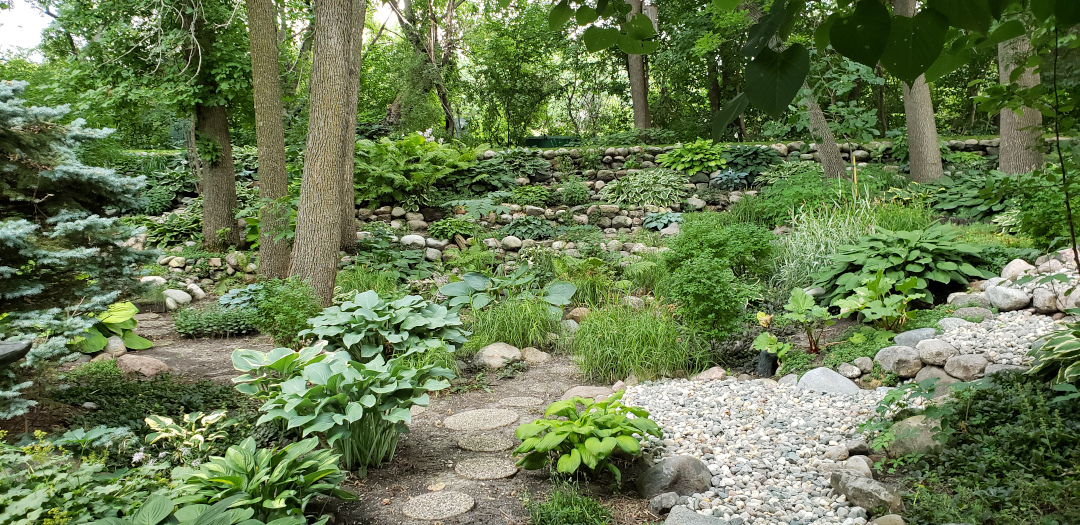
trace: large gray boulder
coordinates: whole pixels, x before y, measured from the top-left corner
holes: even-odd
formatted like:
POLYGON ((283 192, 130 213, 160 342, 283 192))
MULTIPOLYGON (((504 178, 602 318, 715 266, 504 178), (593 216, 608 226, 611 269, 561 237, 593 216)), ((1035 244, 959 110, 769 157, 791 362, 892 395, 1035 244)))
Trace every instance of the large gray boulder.
POLYGON ((673 507, 663 525, 728 525, 729 521, 719 518, 700 514, 683 506, 673 507))
POLYGON ((688 496, 698 493, 703 493, 710 489, 712 476, 704 462, 691 456, 678 455, 663 459, 646 470, 636 479, 635 486, 640 496, 646 499, 650 499, 660 494, 672 492, 682 496, 688 496))
POLYGON ((1016 280, 1027 272, 1036 269, 1036 267, 1021 259, 1014 259, 1003 268, 1001 275, 1002 278, 1012 281, 1016 280))
POLYGON ((939 431, 935 430, 941 426, 939 421, 927 418, 923 415, 916 415, 903 420, 893 426, 895 438, 887 448, 887 452, 890 457, 895 458, 911 454, 924 454, 940 450, 942 444, 934 439, 939 431))
POLYGON ((925 364, 930 365, 943 366, 949 358, 959 354, 959 350, 952 345, 944 341, 937 339, 927 339, 919 342, 916 347, 919 359, 925 364))
POLYGON ((1025 290, 1003 286, 993 286, 985 293, 990 300, 992 305, 1002 312, 1019 310, 1025 308, 1031 304, 1032 297, 1025 290))
POLYGON ((1009 372, 1022 373, 1028 370, 1029 367, 1020 365, 1000 364, 989 364, 984 371, 984 375, 988 376, 1004 372, 1009 372))
POLYGON ((901 346, 915 347, 922 340, 934 338, 937 334, 937 330, 933 328, 921 328, 900 333, 895 336, 894 339, 895 344, 901 346))
POLYGON ((1044 314, 1052 314, 1058 311, 1058 306, 1057 293, 1044 287, 1040 287, 1033 290, 1032 297, 1032 305, 1037 313, 1044 314))
POLYGON ((989 362, 984 356, 977 354, 970 354, 968 355, 960 355, 950 358, 945 365, 944 370, 951 375, 963 381, 971 381, 982 375, 989 363, 989 362))
POLYGON ((938 398, 946 395, 949 391, 949 386, 959 382, 959 380, 951 376, 938 366, 924 366, 914 378, 915 382, 920 382, 926 379, 935 378, 939 380, 935 383, 935 388, 934 398, 938 398))
POLYGON ((512 362, 523 360, 523 355, 517 347, 501 342, 497 342, 486 346, 476 353, 474 360, 474 365, 487 368, 496 369, 501 368, 512 362))
POLYGON ((0 342, 0 366, 5 365, 9 365, 18 361, 24 357, 28 353, 32 346, 32 341, 11 341, 7 342, 0 342))
POLYGON ((919 352, 915 348, 907 346, 896 345, 881 349, 875 356, 875 361, 881 365, 886 371, 892 372, 903 378, 914 377, 923 366, 919 356, 919 352))
POLYGON ((426 247, 426 238, 420 235, 412 234, 403 236, 399 239, 401 244, 408 248, 415 249, 421 249, 426 247))
POLYGON ((832 472, 830 483, 837 493, 845 495, 850 502, 865 509, 886 508, 891 512, 898 513, 903 511, 904 507, 903 502, 899 494, 885 485, 870 478, 865 477, 843 470, 832 472))
POLYGON ((805 373, 799 380, 796 386, 798 390, 812 390, 821 392, 850 395, 860 393, 861 389, 851 380, 836 372, 826 367, 819 367, 805 373))
POLYGON ((967 293, 959 292, 948 295, 947 303, 950 305, 962 307, 974 306, 984 308, 988 308, 992 305, 984 293, 967 293))

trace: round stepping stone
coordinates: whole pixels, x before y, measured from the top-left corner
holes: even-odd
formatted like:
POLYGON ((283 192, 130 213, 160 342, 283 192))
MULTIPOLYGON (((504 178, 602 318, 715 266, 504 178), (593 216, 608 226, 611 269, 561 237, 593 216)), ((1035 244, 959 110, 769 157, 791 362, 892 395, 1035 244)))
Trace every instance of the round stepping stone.
POLYGON ((491 457, 476 457, 459 461, 455 466, 455 472, 464 477, 475 480, 490 480, 506 478, 510 477, 517 473, 518 469, 511 460, 503 458, 491 457))
POLYGON ((445 427, 452 430, 467 431, 481 431, 493 429, 511 424, 518 420, 519 416, 517 412, 505 409, 479 409, 464 412, 450 416, 444 419, 443 423, 445 427))
POLYGON ((542 406, 544 403, 543 399, 535 397, 530 397, 527 396, 523 397, 510 397, 501 399, 498 401, 500 405, 511 407, 531 407, 542 406))
POLYGON ((404 503, 402 510, 408 516, 415 519, 428 520, 445 519, 465 513, 472 509, 475 503, 472 497, 463 493, 452 491, 441 491, 427 493, 413 498, 404 503))
POLYGON ((509 449, 514 446, 514 442, 510 439, 504 436, 487 434, 474 434, 462 436, 457 443, 460 448, 471 451, 480 452, 495 452, 509 449))

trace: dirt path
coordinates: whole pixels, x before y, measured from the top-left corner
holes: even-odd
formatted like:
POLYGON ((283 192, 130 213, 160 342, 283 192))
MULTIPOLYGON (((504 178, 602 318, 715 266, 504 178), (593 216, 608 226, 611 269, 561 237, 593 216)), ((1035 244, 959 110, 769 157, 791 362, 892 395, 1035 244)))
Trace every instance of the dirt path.
MULTIPOLYGON (((337 523, 365 525, 472 524, 527 524, 526 497, 543 498, 551 488, 546 471, 519 471, 513 464, 512 450, 520 443, 514 437, 515 426, 541 417, 547 405, 559 399, 569 388, 584 384, 575 364, 566 356, 553 356, 549 361, 531 366, 512 377, 499 379, 489 371, 479 378, 470 373, 452 389, 438 393, 426 409, 416 408, 409 432, 401 437, 394 459, 360 479, 350 477, 343 487, 359 495, 357 502, 330 503, 337 523)), ((237 374, 231 363, 231 352, 239 347, 266 351, 274 347, 267 336, 243 337, 227 339, 184 339, 174 332, 170 314, 140 314, 138 333, 155 341, 155 347, 138 353, 164 361, 177 374, 190 378, 228 382, 237 374)), ((607 494, 603 499, 616 510, 617 524, 638 524, 656 520, 645 509, 645 502, 632 497, 607 494)), ((601 494, 607 490, 602 487, 591 487, 601 494)))

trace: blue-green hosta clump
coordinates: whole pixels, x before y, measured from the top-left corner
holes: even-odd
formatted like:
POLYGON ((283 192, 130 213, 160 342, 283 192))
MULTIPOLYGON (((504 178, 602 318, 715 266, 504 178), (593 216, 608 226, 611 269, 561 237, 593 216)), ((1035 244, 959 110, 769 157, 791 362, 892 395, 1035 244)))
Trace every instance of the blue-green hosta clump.
MULTIPOLYGON (((237 379, 239 391, 257 393, 266 399, 258 423, 276 420, 281 421, 287 429, 298 429, 303 436, 322 433, 330 445, 340 454, 343 465, 364 475, 367 468, 392 460, 400 434, 408 431, 412 406, 426 406, 429 402, 428 392, 446 389, 454 375, 452 371, 430 365, 414 369, 397 358, 386 360, 379 353, 367 362, 351 361, 347 352, 323 352, 325 343, 295 353, 292 358, 279 349, 260 362, 270 362, 275 375, 253 380, 251 372, 237 379)), ((247 356, 234 353, 234 361, 245 362, 244 367, 258 369, 260 361, 251 359, 249 350, 247 356)))
POLYGON ((354 360, 367 361, 380 355, 388 359, 392 357, 402 357, 415 353, 446 348, 452 352, 459 345, 466 342, 468 336, 458 315, 446 307, 414 295, 391 301, 383 298, 373 290, 357 293, 350 301, 324 309, 322 314, 309 320, 312 328, 299 332, 300 336, 315 336, 329 342, 328 350, 346 350, 354 360))

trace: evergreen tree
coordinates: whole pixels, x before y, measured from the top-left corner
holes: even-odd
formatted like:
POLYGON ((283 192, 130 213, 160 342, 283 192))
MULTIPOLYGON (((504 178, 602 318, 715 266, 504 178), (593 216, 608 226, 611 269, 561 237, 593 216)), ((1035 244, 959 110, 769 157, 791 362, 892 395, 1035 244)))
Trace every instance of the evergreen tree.
MULTIPOLYGON (((133 278, 138 265, 152 257, 151 252, 137 252, 120 244, 134 233, 131 228, 110 215, 120 208, 136 208, 145 178, 118 175, 111 170, 83 165, 74 153, 81 143, 107 136, 112 131, 84 128, 82 118, 65 125, 59 122, 68 112, 68 107, 27 107, 21 97, 27 82, 0 80, 0 340, 34 340, 34 345, 27 357, 27 365, 69 354, 68 343, 94 324, 89 315, 104 310, 124 289, 137 284, 133 278)), ((25 411, 27 401, 18 402, 11 386, 0 385, 0 407, 0 418, 15 416, 20 407, 25 411)))

